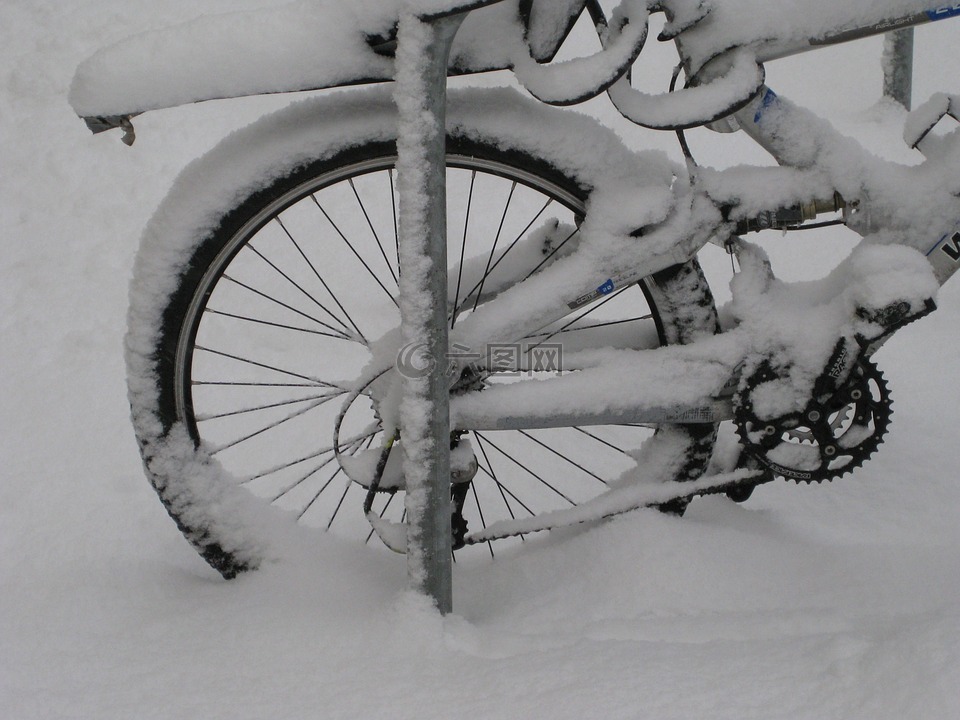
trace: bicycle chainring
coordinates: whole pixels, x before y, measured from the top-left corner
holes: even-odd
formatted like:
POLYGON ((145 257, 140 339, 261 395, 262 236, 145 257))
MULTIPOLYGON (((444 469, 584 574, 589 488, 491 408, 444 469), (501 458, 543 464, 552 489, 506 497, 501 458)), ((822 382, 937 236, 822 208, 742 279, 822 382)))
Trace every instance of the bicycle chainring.
POLYGON ((806 483, 830 481, 859 467, 870 458, 882 442, 892 416, 892 403, 887 384, 878 368, 867 358, 861 357, 853 365, 846 380, 830 396, 812 399, 802 411, 771 418, 759 417, 754 410, 753 396, 759 388, 782 378, 765 362, 747 379, 738 399, 734 420, 746 453, 776 475, 806 483))

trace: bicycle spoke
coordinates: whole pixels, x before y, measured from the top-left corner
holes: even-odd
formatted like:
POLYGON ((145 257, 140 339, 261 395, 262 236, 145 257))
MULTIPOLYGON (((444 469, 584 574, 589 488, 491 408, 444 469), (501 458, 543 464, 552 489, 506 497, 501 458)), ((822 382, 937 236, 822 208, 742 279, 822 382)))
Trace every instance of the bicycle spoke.
MULTIPOLYGON (((347 484, 341 497, 326 527, 327 530, 329 530, 340 511, 344 501, 348 493, 354 484, 351 479, 347 484)), ((372 443, 373 438, 371 437, 366 444, 366 449, 368 449, 372 443)))
POLYGON ((304 380, 310 381, 314 386, 349 391, 349 388, 343 388, 327 382, 301 374, 286 370, 221 351, 215 350, 198 344, 193 348, 196 350, 210 353, 219 356, 228 358, 246 364, 304 380))
POLYGON ((205 307, 204 312, 208 314, 220 316, 238 320, 302 333, 322 336, 334 339, 347 340, 351 341, 354 339, 345 337, 341 334, 337 334, 293 326, 264 320, 213 309, 205 307))
POLYGON ((393 303, 399 308, 399 304, 397 299, 387 288, 365 260, 362 257, 322 206, 317 199, 315 195, 310 196, 317 207, 358 260, 393 303))
POLYGON ((258 290, 247 284, 232 277, 225 273, 222 278, 233 283, 273 303, 312 321, 328 329, 339 337, 346 340, 354 340, 349 335, 325 322, 306 313, 263 292, 258 290))
POLYGON ((556 494, 567 502, 572 506, 576 506, 576 503, 565 494, 539 475, 530 469, 525 465, 487 438, 477 433, 478 437, 480 437, 492 447, 509 460, 556 494))
POLYGON ((344 501, 353 484, 351 480, 346 485, 338 503, 331 517, 327 524, 325 529, 329 530, 340 511, 344 501))
POLYGON ((396 284, 399 284, 397 276, 389 262, 386 252, 380 239, 375 229, 364 204, 359 195, 352 177, 348 183, 361 209, 361 211, 374 237, 376 243, 387 266, 387 268, 396 284))
MULTIPOLYGON (((245 485, 253 482, 257 480, 277 473, 309 460, 315 459, 323 455, 330 454, 335 457, 333 446, 329 446, 306 455, 262 471, 244 480, 240 484, 245 485)), ((356 448, 362 441, 379 433, 379 428, 369 433, 354 437, 342 444, 342 448, 356 448)))
POLYGON ((467 239, 476 175, 476 171, 472 171, 465 214, 457 281, 451 321, 451 330, 455 326, 460 297, 463 269, 467 239))
POLYGON ((519 467, 532 477, 566 501, 572 506, 576 506, 576 503, 565 494, 539 475, 518 460, 513 456, 491 441, 487 437, 480 436, 492 447, 514 464, 519 467))
MULTIPOLYGON (((338 467, 334 473, 314 495, 304 508, 300 512, 297 517, 298 520, 302 519, 303 517, 310 509, 321 495, 343 471, 343 467, 338 467)), ((342 505, 343 499, 354 481, 348 479, 345 490, 340 502, 342 505)), ((372 443, 373 437, 371 436, 368 441, 367 448, 372 443)), ((332 521, 332 517, 330 522, 327 526, 328 530, 332 521)))
MULTIPOLYGON (((366 342, 366 339, 355 322, 334 293, 331 290, 328 285, 314 265, 286 227, 278 214, 275 219, 310 269, 326 291, 334 301, 359 336, 366 342)), ((318 301, 314 301, 329 314, 342 324, 344 323, 318 301)), ((294 281, 290 280, 295 285, 300 288, 294 281)))
POLYGON ((564 324, 561 328, 547 335, 541 340, 535 344, 527 348, 527 353, 538 347, 562 332, 572 325, 617 297, 633 286, 627 286, 615 292, 600 302, 593 305, 577 317, 564 324))
POLYGON ((527 232, 553 202, 553 198, 549 198, 546 202, 516 237, 507 247, 501 255, 493 264, 489 266, 483 276, 464 298, 469 298, 484 284, 486 280, 505 258, 512 249, 523 239, 527 232))
POLYGON ((275 383, 253 382, 225 381, 192 381, 191 386, 216 386, 239 387, 268 387, 291 388, 313 388, 320 387, 315 383, 275 383))
POLYGON ((204 422, 256 412, 264 410, 277 408, 320 399, 330 399, 341 396, 345 393, 341 391, 337 393, 326 395, 316 395, 303 398, 285 400, 237 410, 223 412, 215 414, 197 414, 195 418, 197 422, 204 422))
POLYGON ((496 234, 486 261, 486 265, 477 290, 473 306, 474 311, 477 309, 486 279, 489 275, 491 268, 491 264, 493 260, 510 206, 517 186, 517 182, 513 181, 502 213, 496 234))
MULTIPOLYGON (((275 503, 281 498, 300 486, 306 481, 318 473, 336 459, 335 455, 331 455, 318 466, 304 475, 300 477, 293 482, 286 486, 271 499, 271 503, 275 503)), ((329 479, 321 489, 321 493, 330 482, 329 479)))
MULTIPOLYGON (((478 493, 475 484, 471 483, 471 488, 477 508, 481 523, 482 528, 485 530, 487 527, 478 493)), ((491 541, 487 541, 487 545, 491 556, 491 558, 495 557, 491 541)))
POLYGON ((567 456, 556 450, 532 435, 528 432, 523 430, 519 430, 520 434, 526 437, 547 450, 588 475, 594 478, 606 486, 608 484, 605 480, 593 472, 589 470, 567 456))
POLYGON ((573 429, 595 440, 600 443, 629 457, 634 457, 628 452, 622 448, 621 448, 578 426, 574 426, 573 429))
POLYGON ((552 249, 534 269, 530 271, 524 279, 527 279, 537 272, 542 267, 568 243, 573 237, 579 233, 579 228, 576 228, 573 232, 558 245, 552 249))
MULTIPOLYGON (((347 333, 351 332, 347 325, 321 302, 268 258, 251 243, 246 247, 297 290, 342 327, 347 333)), ((279 216, 274 219, 314 273, 328 293, 330 292, 323 280, 286 227, 279 216)), ((362 337, 362 333, 350 320, 356 333, 362 337)))
POLYGON ((211 451, 210 455, 215 455, 221 452, 260 435, 268 431, 276 428, 318 407, 327 402, 329 398, 317 401, 300 410, 290 414, 258 430, 248 434, 234 441, 219 447, 211 451))
MULTIPOLYGON (((397 496, 397 492, 391 492, 384 506, 380 512, 378 516, 382 519, 385 515, 390 506, 393 501, 397 496)), ((374 534, 376 530, 371 529, 368 534, 365 540, 365 544, 369 543, 370 540, 374 534)))
POLYGON ((474 435, 478 441, 478 445, 488 466, 484 467, 478 460, 478 468, 484 472, 496 485, 504 501, 506 507, 512 519, 517 519, 512 507, 506 497, 507 494, 516 501, 530 516, 534 516, 535 512, 504 484, 498 478, 494 468, 479 436, 475 432, 474 435))
MULTIPOLYGON (((270 502, 275 503, 283 497, 297 488, 324 468, 336 459, 335 454, 330 457, 315 468, 286 486, 278 493, 273 496, 270 502)), ((300 514, 301 518, 309 508, 330 484, 337 474, 336 472, 323 485, 305 509, 300 514)))
MULTIPOLYGON (((618 325, 635 322, 639 322, 652 319, 652 314, 648 314, 619 320, 599 322, 587 325, 572 327, 566 324, 563 329, 557 331, 548 337, 552 337, 567 332, 574 332, 618 325)), ((539 337, 541 335, 532 335, 531 339, 539 337)))
POLYGON ((393 226, 395 241, 396 259, 397 263, 398 275, 402 275, 402 270, 400 264, 399 231, 398 224, 397 201, 393 177, 394 170, 390 169, 387 173, 389 181, 390 191, 393 226))
MULTIPOLYGON (((338 468, 334 473, 324 484, 311 500, 299 513, 297 517, 298 520, 302 519, 303 517, 310 509, 320 496, 333 482, 342 471, 342 468, 338 468)), ((351 481, 348 480, 347 487, 348 488, 351 481)))

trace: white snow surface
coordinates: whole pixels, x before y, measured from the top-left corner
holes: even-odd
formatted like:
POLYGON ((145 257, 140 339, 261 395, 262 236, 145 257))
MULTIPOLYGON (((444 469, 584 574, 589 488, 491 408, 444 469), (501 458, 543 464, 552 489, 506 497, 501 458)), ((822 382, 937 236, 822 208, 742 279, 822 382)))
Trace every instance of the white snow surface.
MULTIPOLYGON (((8 0, 0 6, 0 193, 2 368, 0 511, 0 716, 7 718, 445 718, 750 718, 937 719, 960 716, 960 500, 959 393, 954 380, 960 337, 956 316, 960 287, 948 285, 939 294, 940 311, 900 332, 876 357, 897 398, 891 434, 875 458, 855 473, 828 486, 768 485, 741 507, 721 498, 697 500, 682 519, 645 511, 527 541, 515 551, 456 565, 453 616, 442 619, 407 592, 403 558, 305 531, 277 539, 285 558, 229 583, 220 580, 185 543, 144 480, 129 424, 122 363, 128 281, 138 236, 179 170, 230 131, 287 102, 282 98, 255 98, 163 111, 139 119, 137 146, 128 150, 113 133, 91 138, 65 100, 75 66, 99 47, 127 36, 216 13, 269 6, 269 0, 76 0, 8 0)), ((770 85, 830 116, 879 154, 920 162, 901 142, 904 113, 878 101, 881 42, 869 41, 770 65, 770 85)), ((777 273, 789 281, 818 279, 850 251, 847 234, 763 239, 777 273)), ((917 103, 936 91, 956 92, 957 29, 949 20, 917 31, 917 103)), ((763 155, 741 140, 690 132, 697 158, 718 166, 763 161, 763 155)), ((617 128, 632 148, 672 148, 672 138, 618 124, 608 103, 596 101, 588 109, 617 128)), ((724 300, 729 260, 704 257, 713 287, 724 300)), ((670 60, 649 70, 667 82, 670 60)))

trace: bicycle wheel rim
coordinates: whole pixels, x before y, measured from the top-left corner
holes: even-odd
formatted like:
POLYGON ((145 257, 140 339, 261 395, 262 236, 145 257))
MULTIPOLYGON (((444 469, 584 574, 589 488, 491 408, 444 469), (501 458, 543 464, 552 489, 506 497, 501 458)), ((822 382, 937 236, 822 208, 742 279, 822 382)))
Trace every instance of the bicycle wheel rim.
MULTIPOLYGON (((192 292, 177 335, 173 389, 174 417, 185 424, 196 443, 201 444, 255 494, 292 511, 306 524, 335 529, 348 524, 347 534, 367 533, 359 511, 349 523, 343 522, 344 505, 360 499, 365 491, 340 473, 330 451, 287 449, 288 460, 280 462, 265 460, 258 470, 249 469, 260 451, 246 450, 238 462, 235 447, 269 437, 278 427, 291 425, 296 418, 288 419, 232 446, 204 427, 236 416, 277 411, 281 418, 315 404, 301 415, 307 416, 325 404, 331 410, 337 403, 339 386, 317 384, 315 373, 284 367, 260 358, 246 358, 245 372, 264 372, 282 380, 273 386, 290 388, 303 380, 306 390, 272 409, 268 401, 211 411, 202 396, 218 386, 212 384, 197 356, 218 352, 217 358, 229 364, 240 356, 229 348, 210 347, 210 318, 250 326, 254 320, 227 316, 216 304, 223 281, 250 294, 250 284, 233 277, 238 257, 247 253, 267 227, 284 244, 291 230, 281 222, 300 203, 321 214, 333 213, 321 197, 330 187, 345 189, 378 176, 391 186, 395 156, 385 145, 365 150, 373 156, 326 163, 328 170, 292 183, 260 205, 216 251, 192 292), (297 462, 270 473, 291 459, 297 462)), ((570 506, 604 491, 612 480, 635 465, 635 455, 648 432, 635 427, 617 428, 566 428, 554 431, 510 431, 508 441, 502 433, 469 433, 480 470, 467 496, 468 521, 472 527, 484 527, 495 519, 535 514, 570 506), (590 454, 607 453, 601 467, 588 467, 570 448, 590 448, 590 454), (527 490, 517 490, 518 475, 527 490)), ((453 174, 473 177, 469 185, 475 190, 475 176, 503 179, 509 187, 522 187, 549 199, 551 205, 563 208, 564 222, 571 226, 583 212, 583 191, 559 175, 551 179, 547 168, 518 169, 516 158, 496 159, 473 152, 459 154, 454 150, 448 159, 453 174)), ((339 324, 331 318, 340 313, 323 311, 317 306, 343 305, 325 298, 306 314, 324 321, 321 332, 350 334, 363 323, 359 318, 340 316, 339 324)), ((402 504, 389 494, 382 494, 374 510, 400 521, 403 517, 402 504)), ((646 333, 660 336, 662 318, 652 305, 632 320, 651 326, 646 333)), ((351 451, 378 446, 380 435, 347 434, 351 451)), ((469 244, 469 210, 465 221, 453 212, 448 233, 463 234, 462 248, 469 244)), ((258 330, 280 331, 295 324, 260 317, 258 330)), ((292 292, 310 303, 299 279, 288 277, 280 281, 292 292)), ((366 259, 391 265, 385 242, 366 259)), ((263 270, 278 263, 264 250, 252 254, 263 270)), ((384 283, 371 285, 371 294, 385 296, 384 283)), ((395 205, 391 206, 386 225, 395 227, 395 205)), ((460 249, 450 248, 451 262, 459 262, 460 249)), ((276 309, 287 314, 293 302, 282 302, 276 309)), ((632 291, 637 302, 645 302, 642 289, 632 291)), ((453 203, 470 203, 453 190, 453 203)), ((380 222, 357 216, 360 226, 380 222)), ((269 440, 268 445, 283 445, 279 441, 269 440)), ((339 219, 325 218, 334 226, 339 219)), ((528 212, 519 225, 527 224, 528 212)), ((315 264, 318 256, 308 253, 315 264)))

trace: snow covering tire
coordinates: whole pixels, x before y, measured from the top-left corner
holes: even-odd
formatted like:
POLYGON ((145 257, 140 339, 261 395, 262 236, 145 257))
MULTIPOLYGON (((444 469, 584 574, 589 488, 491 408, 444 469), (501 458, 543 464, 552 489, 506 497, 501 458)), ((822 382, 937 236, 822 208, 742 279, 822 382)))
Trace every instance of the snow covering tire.
MULTIPOLYGON (((127 356, 132 417, 148 477, 178 528, 206 561, 228 579, 271 558, 270 529, 279 517, 369 540, 369 528, 360 510, 366 490, 346 478, 334 457, 331 430, 350 380, 371 361, 370 341, 387 336, 398 323, 394 119, 388 94, 371 92, 298 103, 231 136, 207 156, 187 168, 147 228, 137 260, 131 294, 127 356)), ((448 196, 451 285, 456 282, 454 305, 469 313, 487 287, 506 282, 495 274, 530 261, 529 236, 544 244, 533 255, 542 259, 577 232, 594 180, 555 144, 536 139, 550 134, 567 139, 589 132, 593 151, 628 153, 614 136, 589 119, 552 110, 500 90, 468 94, 451 97, 448 196), (500 129, 514 116, 531 123, 527 131, 505 139, 500 129), (473 255, 486 265, 478 288, 464 271, 473 255)), ((609 483, 634 466, 649 428, 613 426, 467 434, 479 467, 463 511, 471 526, 567 507, 602 493, 609 483)), ((654 343, 685 342, 717 328, 712 295, 695 260, 651 277, 563 336, 579 341, 595 332, 597 345, 607 344, 612 328, 653 335, 654 343)), ((339 450, 349 454, 379 444, 377 403, 363 394, 345 413, 339 450)), ((673 480, 699 477, 709 458, 715 434, 711 426, 674 426, 668 432, 683 439, 685 450, 672 465, 673 480)), ((402 493, 381 492, 375 511, 398 522, 403 512, 402 493)))

